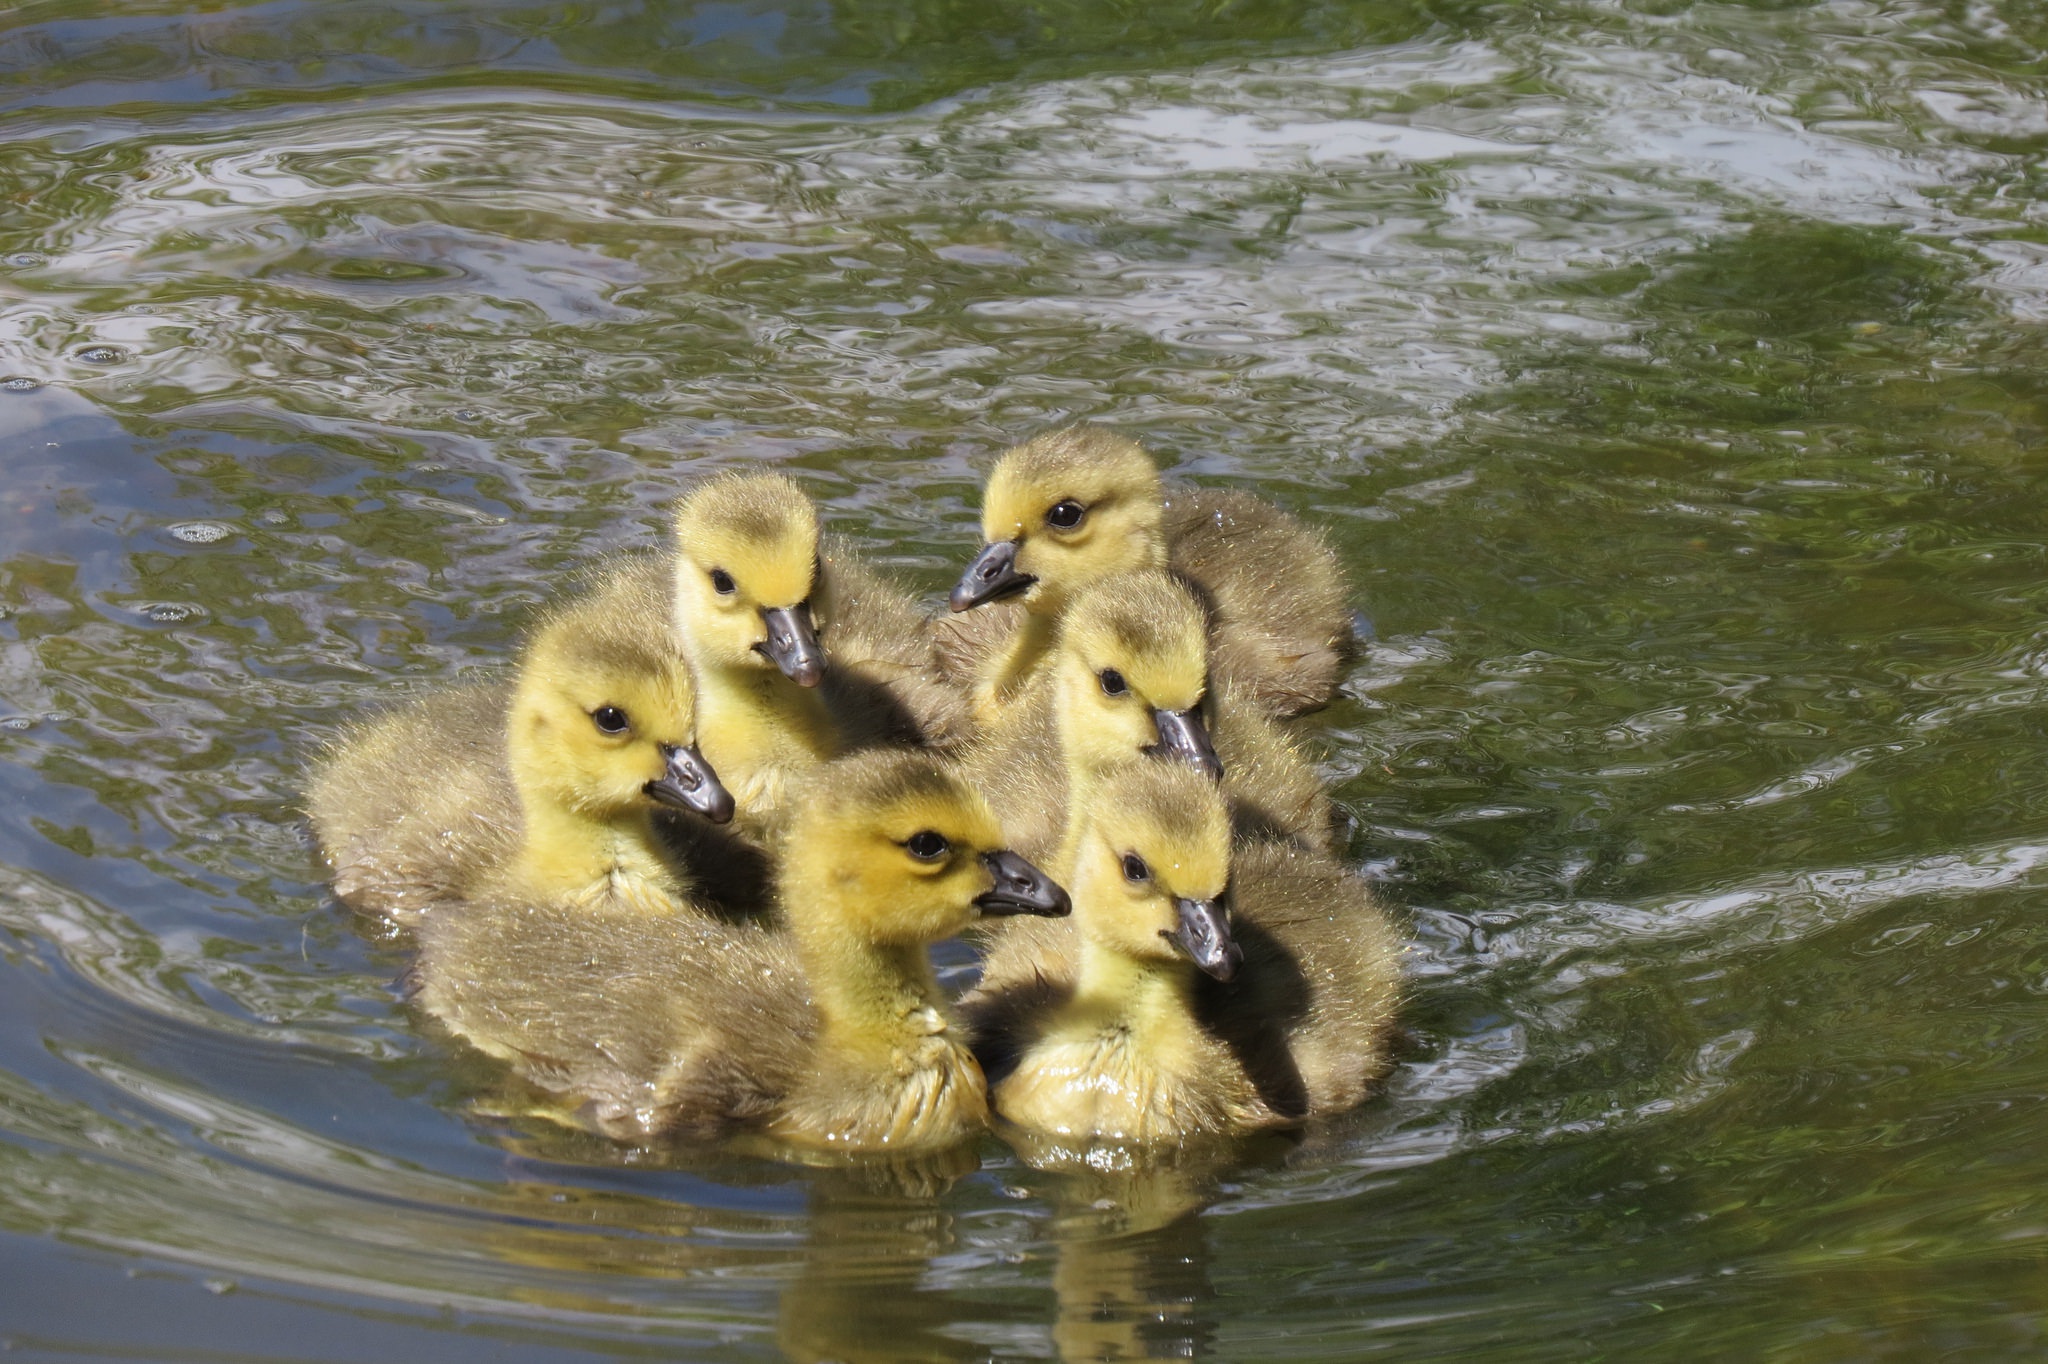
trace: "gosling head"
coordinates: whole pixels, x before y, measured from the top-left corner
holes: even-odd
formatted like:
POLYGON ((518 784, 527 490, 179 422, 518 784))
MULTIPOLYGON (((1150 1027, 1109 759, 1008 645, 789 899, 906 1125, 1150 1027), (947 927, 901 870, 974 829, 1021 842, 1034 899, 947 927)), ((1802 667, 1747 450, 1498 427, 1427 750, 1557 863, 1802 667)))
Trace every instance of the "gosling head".
POLYGON ((509 750, 521 790, 572 811, 607 819, 653 802, 690 810, 718 824, 731 819, 735 801, 697 748, 693 684, 672 635, 664 601, 626 585, 556 611, 540 628, 523 655, 509 721, 509 750))
POLYGON ((1099 791, 1077 850, 1072 874, 1081 932, 1098 945, 1139 961, 1186 961, 1217 980, 1232 980, 1243 957, 1232 933, 1227 896, 1230 865, 1230 823, 1225 803, 1215 784, 1181 764, 1142 763, 1129 765, 1110 775, 1099 791))
POLYGON ((1061 621, 1056 668, 1062 738, 1069 766, 1100 772, 1128 762, 1141 752, 1180 761, 1214 781, 1224 776, 1204 719, 1208 672, 1206 615, 1193 594, 1164 571, 1153 569, 1118 574, 1080 592, 1061 621))
POLYGON ((954 935, 977 917, 1016 914, 1062 916, 1070 910, 1066 892, 1030 862, 1004 848, 1000 826, 980 795, 941 764, 910 752, 873 752, 839 760, 820 770, 794 815, 786 839, 783 870, 788 914, 799 930, 821 928, 879 946, 912 946, 954 935))
POLYGON ((798 686, 815 686, 823 678, 824 660, 810 606, 819 567, 819 528, 815 507, 794 481, 778 473, 721 476, 695 491, 679 505, 674 525, 678 550, 675 615, 693 657, 701 666, 777 668, 798 686))
POLYGON ((1027 609, 1036 614, 1059 613, 1076 590, 1111 574, 1141 567, 1165 566, 1161 483, 1152 460, 1139 445, 1098 426, 1079 425, 1037 437, 1005 453, 991 474, 984 499, 983 532, 986 543, 951 592, 950 607, 957 612, 1007 596, 1020 595, 1027 609))

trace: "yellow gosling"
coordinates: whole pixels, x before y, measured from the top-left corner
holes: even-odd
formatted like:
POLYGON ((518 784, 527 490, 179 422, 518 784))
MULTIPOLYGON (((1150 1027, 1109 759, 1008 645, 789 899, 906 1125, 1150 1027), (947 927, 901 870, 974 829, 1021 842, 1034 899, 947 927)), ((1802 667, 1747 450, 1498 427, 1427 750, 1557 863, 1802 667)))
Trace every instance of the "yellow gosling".
POLYGON ((732 799, 698 750, 695 693, 661 609, 663 598, 629 579, 615 579, 602 590, 548 613, 523 653, 513 682, 444 691, 343 734, 309 779, 308 814, 338 896, 352 906, 408 926, 441 902, 501 887, 570 900, 677 895, 686 888, 688 875, 669 858, 654 825, 658 806, 671 806, 719 823, 732 817, 732 799))
POLYGON ((942 712, 960 707, 956 695, 937 682, 929 635, 912 604, 862 565, 845 544, 820 537, 816 508, 791 478, 773 473, 725 476, 708 482, 681 501, 675 520, 672 611, 698 684, 707 757, 725 776, 744 812, 743 829, 771 840, 795 781, 816 764, 849 750, 884 742, 912 742, 950 723, 942 712))
POLYGON ((1312 847, 1325 848, 1331 833, 1331 808, 1314 768, 1275 723, 1229 694, 1212 692, 1204 611, 1192 592, 1166 572, 1152 569, 1121 572, 1081 591, 1061 620, 1055 648, 1040 676, 965 755, 968 769, 986 791, 999 782, 1007 796, 1000 806, 1010 838, 1024 853, 1063 865, 1068 811, 1111 771, 1149 755, 1181 763, 1222 782, 1242 831, 1299 838, 1312 847))
POLYGON ((1021 689, 1055 644, 1059 621, 1075 592, 1089 583, 1132 568, 1166 568, 1161 484, 1156 467, 1140 447, 1099 427, 1080 426, 1042 436, 1007 453, 992 471, 984 496, 982 523, 985 547, 968 566, 949 598, 954 613, 1016 595, 1025 611, 1013 634, 974 669, 973 706, 982 723, 993 722, 1002 703, 1021 689))
POLYGON ((815 508, 794 482, 778 474, 719 477, 684 498, 676 513, 673 606, 676 625, 696 680, 706 756, 720 772, 746 815, 742 827, 752 829, 778 816, 793 778, 838 753, 838 735, 819 687, 826 662, 812 616, 819 534, 815 508))
POLYGON ((1120 769, 1102 782, 1082 812, 1071 874, 1074 946, 1063 970, 1048 971, 1043 957, 1028 976, 1006 968, 1002 954, 1031 948, 1007 936, 992 952, 986 982, 961 1007, 989 1050, 998 1113, 1040 1137, 1170 1145, 1201 1134, 1234 1134, 1290 1125, 1359 1104, 1387 1063, 1387 1044, 1399 993, 1399 942, 1391 921, 1360 882, 1328 859, 1282 844, 1231 845, 1228 817, 1214 785, 1183 765, 1144 762, 1120 769))
POLYGON ((976 717, 988 723, 1006 698, 1017 693, 1052 647, 1059 616, 1082 588, 1115 573, 1138 568, 1169 568, 1199 588, 1210 611, 1217 672, 1233 689, 1272 714, 1291 717, 1329 703, 1353 631, 1347 584, 1334 553, 1318 533, 1250 494, 1186 487, 1163 489, 1155 464, 1139 445, 1100 427, 1082 425, 1044 434, 1005 453, 991 474, 983 503, 984 548, 968 566, 949 598, 955 614, 1014 596, 1024 607, 1011 630, 941 625, 938 633, 941 658, 949 675, 971 678, 976 717))
POLYGON ((642 915, 578 913, 553 902, 502 901, 429 921, 414 979, 419 1004, 481 1050, 511 1062, 530 1084, 557 1097, 564 1114, 622 1141, 750 1129, 803 1149, 855 1152, 929 1152, 972 1138, 988 1122, 984 1080, 933 979, 926 948, 985 914, 1065 914, 1065 893, 1027 861, 1004 849, 989 807, 957 775, 917 754, 879 752, 844 758, 815 774, 794 808, 780 870, 781 929, 735 926, 692 917, 657 925, 642 915))

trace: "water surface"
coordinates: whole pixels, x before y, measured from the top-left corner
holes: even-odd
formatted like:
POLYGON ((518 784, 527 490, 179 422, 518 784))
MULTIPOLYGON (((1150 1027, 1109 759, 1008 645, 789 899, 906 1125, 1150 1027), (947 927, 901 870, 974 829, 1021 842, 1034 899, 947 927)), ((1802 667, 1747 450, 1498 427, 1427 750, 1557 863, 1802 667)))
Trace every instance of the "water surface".
POLYGON ((1449 1356, 1853 1359, 2032 1354, 2044 1346, 2048 943, 2048 479, 2048 21, 2018 1, 1156 4, 1152 5, 269 3, 31 0, 0 21, 0 784, 0 1340, 22 1357, 890 1359, 1449 1356), (977 480, 996 451, 1050 422, 1111 420, 1185 478, 1252 487, 1332 531, 1377 631, 1337 705, 1312 720, 1360 862, 1412 928, 1410 1039, 1381 1100, 1219 1171, 1092 1181, 1040 1173, 991 1140, 978 1171, 925 1188, 702 1150, 635 1156, 488 1115, 489 1070, 419 1031, 395 988, 403 952, 365 940, 323 893, 293 802, 307 754, 369 707, 499 666, 531 609, 598 553, 655 543, 676 490, 712 470, 769 464, 795 473, 839 529, 934 599, 975 543, 977 480))

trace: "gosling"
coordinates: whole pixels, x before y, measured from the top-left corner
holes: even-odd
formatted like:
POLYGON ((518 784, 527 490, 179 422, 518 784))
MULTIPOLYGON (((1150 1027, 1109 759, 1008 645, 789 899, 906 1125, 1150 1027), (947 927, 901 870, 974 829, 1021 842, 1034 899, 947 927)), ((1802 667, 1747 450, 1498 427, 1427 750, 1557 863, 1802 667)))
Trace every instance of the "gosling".
POLYGON ((1330 702, 1354 628, 1347 581, 1336 555, 1321 535, 1263 500, 1241 492, 1181 486, 1163 492, 1158 470, 1141 446, 1098 426, 1080 425, 1041 435, 1003 455, 988 479, 982 520, 985 543, 950 594, 954 614, 1015 596, 1023 610, 940 622, 937 631, 942 666, 949 676, 969 682, 975 715, 986 723, 1053 647, 1058 619, 1081 589, 1117 571, 1167 567, 1196 587, 1211 610, 1215 672, 1233 689, 1278 718, 1304 714, 1330 702))
POLYGON ((1388 1044, 1399 994, 1399 941, 1392 922, 1360 881, 1326 858, 1279 842, 1232 845, 1227 812, 1213 784, 1181 763, 1128 764, 1105 779, 1076 818, 1082 830, 1071 866, 1075 951, 1053 966, 1020 935, 1006 935, 989 955, 982 985, 961 1004, 994 1078, 993 1101, 1001 1116, 1036 1135, 1084 1142, 1104 1140, 1153 1145, 1295 1125, 1360 1104, 1388 1065, 1388 1044))
POLYGON ((739 829, 771 846, 787 803, 810 769, 845 752, 882 743, 914 743, 947 726, 961 704, 958 695, 937 681, 930 637, 916 608, 858 563, 850 551, 820 536, 816 508, 794 481, 780 474, 747 474, 711 479, 682 500, 675 516, 673 557, 634 568, 647 590, 665 591, 684 653, 696 678, 706 756, 723 775, 743 812, 739 829))
POLYGON ((696 694, 655 596, 629 578, 615 578, 595 593, 550 611, 523 652, 513 681, 443 691, 344 733, 311 775, 306 809, 338 898, 402 927, 416 925, 432 907, 499 886, 579 904, 592 897, 679 894, 689 880, 654 827, 657 807, 671 807, 719 824, 733 817, 734 801, 698 748, 696 694))
POLYGON ((562 1117, 626 1142, 751 1130, 811 1151, 930 1153, 970 1140, 988 1124, 984 1079, 934 981, 926 948, 983 915, 1067 913, 1065 892, 1025 859, 1002 848, 1000 830, 985 802, 960 779, 924 755, 880 751, 839 760, 819 771, 798 797, 780 870, 782 929, 722 924, 698 916, 592 915, 555 902, 498 901, 428 922, 413 980, 418 1004, 480 1050, 510 1062, 532 1086, 555 1097, 562 1117))
POLYGON ((1080 591, 1062 616, 1053 650, 1040 674, 964 754, 966 768, 985 788, 1001 783, 1006 831, 1024 853, 1062 865, 1068 808, 1113 769, 1151 756, 1181 762, 1223 784, 1237 828, 1243 833, 1297 839, 1310 847, 1327 851, 1333 835, 1332 807, 1313 766, 1280 726, 1229 692, 1212 691, 1205 614, 1189 588, 1162 570, 1121 572, 1080 591))

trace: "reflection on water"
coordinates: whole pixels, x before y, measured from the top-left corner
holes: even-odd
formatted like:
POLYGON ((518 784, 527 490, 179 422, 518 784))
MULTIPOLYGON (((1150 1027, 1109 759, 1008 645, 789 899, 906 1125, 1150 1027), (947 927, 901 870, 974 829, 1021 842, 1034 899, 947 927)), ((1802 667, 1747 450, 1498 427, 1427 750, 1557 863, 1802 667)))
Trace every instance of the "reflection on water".
POLYGON ((655 1354, 724 1359, 1341 1358, 1381 1349, 1516 1359, 1607 1353, 1841 1359, 2039 1351, 2048 878, 2048 510, 2041 14, 2026 4, 1311 1, 1259 7, 891 4, 347 5, 318 0, 176 8, 38 0, 0 18, 0 527, 0 1076, 0 1254, 21 1291, 0 1331, 27 1352, 157 1354, 185 1339, 286 1354, 317 1333, 335 1357, 655 1354), (794 472, 841 530, 934 597, 972 546, 978 472, 1005 443, 1050 422, 1093 415, 1130 429, 1182 476, 1252 486, 1333 530, 1377 631, 1335 707, 1311 720, 1362 864, 1412 925, 1410 1040, 1381 1100, 1299 1140, 1154 1168, 985 1144, 970 1170, 812 1170, 733 1151, 625 1151, 521 1117, 490 1070, 419 1029, 397 996, 403 945, 366 941, 323 895, 293 804, 306 754, 364 708, 498 667, 527 613, 600 552, 655 543, 675 491, 711 470, 770 462, 794 472))

